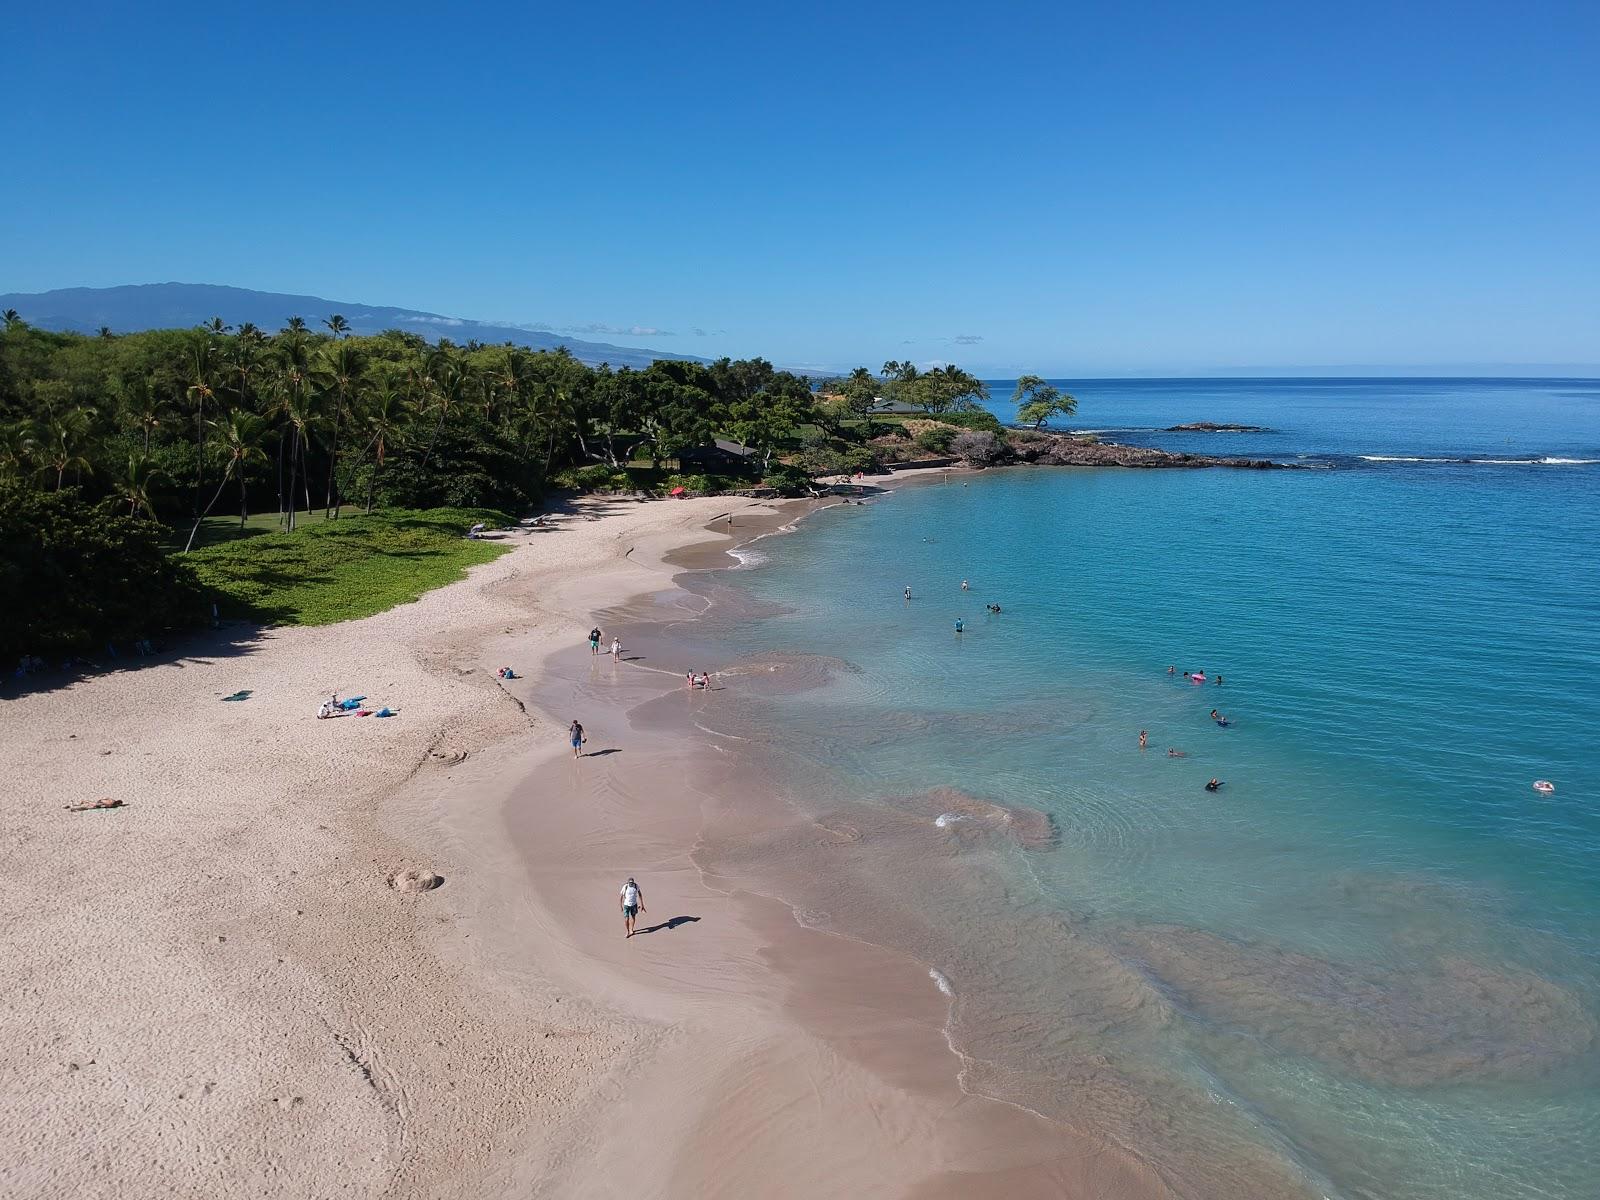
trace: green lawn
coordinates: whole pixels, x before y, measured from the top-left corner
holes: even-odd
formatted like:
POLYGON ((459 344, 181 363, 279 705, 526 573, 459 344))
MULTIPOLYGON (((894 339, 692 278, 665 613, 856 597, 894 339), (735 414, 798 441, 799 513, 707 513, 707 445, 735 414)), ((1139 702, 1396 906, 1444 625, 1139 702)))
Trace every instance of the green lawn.
MULTIPOLYGON (((274 510, 249 516, 242 527, 237 515, 213 515, 203 520, 194 545, 196 549, 282 531, 282 515, 274 510)), ((187 541, 192 519, 174 521, 169 538, 173 550, 181 550, 187 541)), ((324 509, 316 508, 309 512, 297 512, 296 517, 296 530, 324 521, 324 509)), ((340 520, 359 514, 359 510, 347 506, 340 520)))
MULTIPOLYGON (((494 528, 515 523, 507 514, 486 510, 448 509, 394 510, 305 524, 292 533, 257 531, 255 535, 204 546, 186 556, 207 588, 217 595, 221 614, 279 625, 319 625, 367 616, 416 599, 428 591, 461 578, 467 568, 493 559, 510 549, 510 543, 468 540, 464 535, 479 520, 494 528)), ((267 514, 268 529, 277 516, 267 514)))

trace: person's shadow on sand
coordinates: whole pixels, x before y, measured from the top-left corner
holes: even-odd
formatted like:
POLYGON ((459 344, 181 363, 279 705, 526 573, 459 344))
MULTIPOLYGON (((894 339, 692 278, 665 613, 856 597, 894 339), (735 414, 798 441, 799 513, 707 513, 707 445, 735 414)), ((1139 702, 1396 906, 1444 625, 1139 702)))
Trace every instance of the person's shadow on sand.
POLYGON ((701 918, 694 916, 676 916, 666 921, 647 928, 634 930, 634 937, 663 930, 672 930, 681 925, 698 922, 701 918))
POLYGON ((610 755, 621 752, 620 748, 608 748, 600 750, 586 752, 584 757, 601 757, 610 755))

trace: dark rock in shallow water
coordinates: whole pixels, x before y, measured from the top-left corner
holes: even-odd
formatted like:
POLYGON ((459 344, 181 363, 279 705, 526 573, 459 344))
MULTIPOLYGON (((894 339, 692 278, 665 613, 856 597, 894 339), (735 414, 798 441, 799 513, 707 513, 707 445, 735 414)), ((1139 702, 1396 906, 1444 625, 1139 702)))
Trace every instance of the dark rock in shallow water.
POLYGON ((1176 425, 1166 428, 1164 432, 1269 432, 1268 428, 1255 425, 1228 423, 1217 423, 1202 421, 1176 425))
POLYGON ((1281 469, 1287 465, 1260 459, 1246 459, 1179 453, 1148 447, 1139 447, 1056 434, 1030 433, 1008 439, 1009 448, 1016 461, 1041 465, 1146 468, 1199 468, 1222 467, 1258 469, 1281 469))

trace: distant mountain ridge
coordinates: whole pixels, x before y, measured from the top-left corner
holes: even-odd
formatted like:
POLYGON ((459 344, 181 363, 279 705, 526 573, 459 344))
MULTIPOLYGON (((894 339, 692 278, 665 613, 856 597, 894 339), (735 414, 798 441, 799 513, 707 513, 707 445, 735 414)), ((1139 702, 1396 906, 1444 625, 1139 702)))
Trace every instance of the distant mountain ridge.
POLYGON ((542 351, 564 346, 578 359, 591 365, 643 367, 658 359, 707 361, 690 355, 580 340, 555 333, 451 317, 423 311, 218 285, 175 282, 95 288, 67 288, 38 293, 0 294, 0 310, 16 309, 23 320, 37 328, 93 334, 105 326, 118 333, 195 326, 216 316, 232 326, 248 321, 270 333, 281 329, 290 316, 300 316, 314 329, 333 313, 342 314, 355 334, 372 334, 391 329, 406 330, 436 341, 441 335, 461 344, 473 340, 488 344, 513 343, 542 351))

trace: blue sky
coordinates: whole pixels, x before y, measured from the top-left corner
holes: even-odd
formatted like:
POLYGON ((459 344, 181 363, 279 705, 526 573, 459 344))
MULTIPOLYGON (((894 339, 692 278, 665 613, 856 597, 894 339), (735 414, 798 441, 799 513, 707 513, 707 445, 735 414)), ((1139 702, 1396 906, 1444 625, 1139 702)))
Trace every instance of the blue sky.
POLYGON ((806 365, 952 360, 988 373, 1086 374, 1354 364, 1600 363, 1600 4, 816 4, 138 5, 11 6, 0 41, 0 292, 171 280, 222 283, 566 328, 597 339, 806 365))

